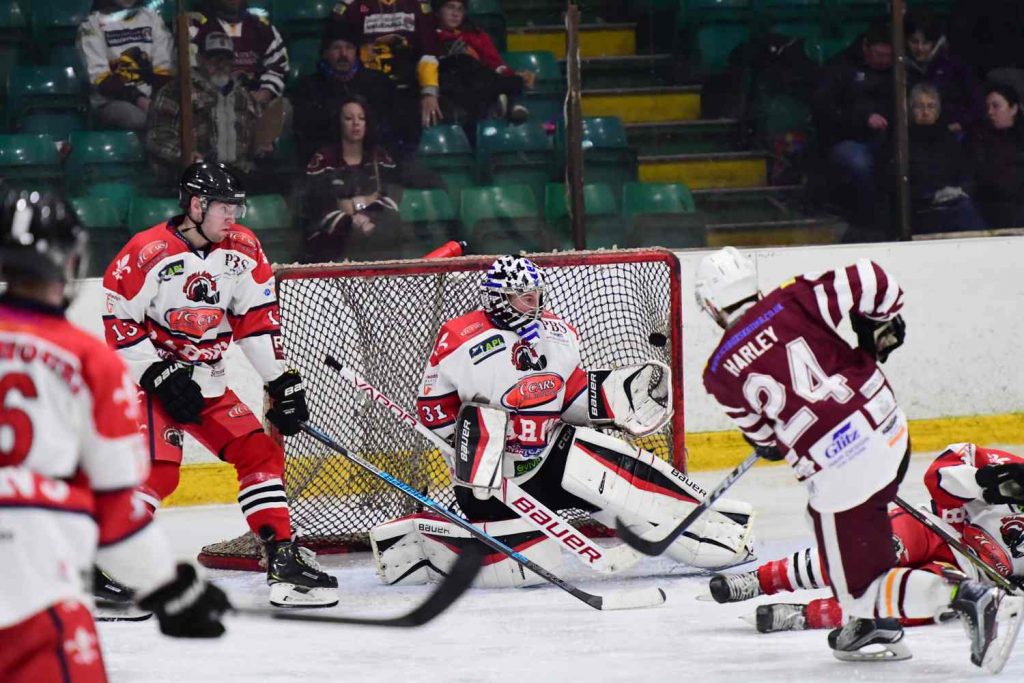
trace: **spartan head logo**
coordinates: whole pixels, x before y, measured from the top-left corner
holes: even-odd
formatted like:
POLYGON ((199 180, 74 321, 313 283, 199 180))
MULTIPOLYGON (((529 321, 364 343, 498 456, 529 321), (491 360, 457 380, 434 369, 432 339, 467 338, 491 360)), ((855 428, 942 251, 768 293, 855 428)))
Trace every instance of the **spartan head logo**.
POLYGON ((219 304, 220 294, 217 290, 217 286, 213 278, 209 273, 200 271, 189 275, 183 288, 183 292, 190 301, 212 305, 219 304))
POLYGON ((1021 551, 1020 547, 1024 542, 1024 516, 1014 515, 1015 516, 1004 517, 1000 528, 1000 532, 1004 543, 1010 551, 1013 558, 1019 558, 1024 557, 1024 552, 1021 551))
POLYGON ((537 352, 531 344, 523 340, 519 340, 512 346, 512 362, 515 368, 520 371, 540 371, 545 369, 547 363, 546 356, 537 352))

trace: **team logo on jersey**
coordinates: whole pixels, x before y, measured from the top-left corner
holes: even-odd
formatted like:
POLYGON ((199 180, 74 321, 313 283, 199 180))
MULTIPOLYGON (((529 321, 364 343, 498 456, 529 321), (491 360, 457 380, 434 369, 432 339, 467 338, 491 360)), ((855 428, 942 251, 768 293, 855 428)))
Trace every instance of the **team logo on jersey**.
POLYGON ((482 329, 484 327, 483 323, 476 322, 469 325, 462 330, 459 334, 460 337, 467 337, 471 336, 482 329))
POLYGON ((257 241, 253 237, 241 232, 233 231, 228 234, 230 242, 230 247, 248 256, 254 260, 257 260, 261 250, 257 241))
POLYGON ((1020 547, 1024 542, 1024 516, 1018 515, 1003 517, 1000 531, 1003 541, 1010 551, 1013 558, 1019 558, 1024 557, 1024 552, 1021 551, 1020 547))
POLYGON ((166 241, 157 241, 147 244, 140 252, 135 266, 142 272, 147 272, 156 262, 157 257, 165 252, 168 245, 166 241))
POLYGON ((471 347, 469 353, 471 361, 475 365, 505 349, 505 342, 503 338, 500 334, 495 334, 476 344, 471 347))
POLYGON ((169 328, 173 331, 182 333, 194 338, 201 338, 208 330, 216 328, 223 321, 224 313, 222 309, 214 307, 203 307, 199 308, 178 308, 169 310, 165 314, 165 320, 169 328))
POLYGON ((234 277, 238 277, 247 271, 251 262, 242 258, 239 254, 230 252, 225 252, 225 269, 228 274, 234 277))
POLYGON ((218 304, 220 300, 220 294, 217 290, 217 286, 211 274, 203 271, 189 275, 183 288, 184 295, 191 301, 198 303, 204 303, 212 305, 218 304))
POLYGON ((169 445, 176 448, 181 448, 183 445, 183 431, 177 427, 168 427, 163 430, 162 435, 163 440, 169 445))
POLYGON ((228 411, 227 416, 233 418, 240 418, 252 414, 251 410, 243 403, 238 403, 228 411))
POLYGON ((965 545, 974 550, 980 559, 989 564, 1004 576, 1009 576, 1012 572, 1012 562, 1000 544, 982 528, 969 524, 965 524, 962 535, 965 545))
POLYGON ((861 438, 860 434, 852 423, 847 423, 838 429, 832 436, 831 443, 826 447, 825 452, 826 457, 831 459, 844 453, 852 446, 859 442, 861 438))
POLYGON ((175 277, 184 274, 184 267, 183 258, 170 263, 159 271, 158 272, 157 277, 160 282, 165 282, 169 281, 175 277))
POLYGON ((119 281, 128 273, 132 270, 131 266, 128 263, 130 259, 130 254, 126 254, 116 261, 115 268, 112 273, 113 278, 119 281))
POLYGON ((558 375, 554 373, 539 373, 522 378, 502 396, 501 403, 507 408, 519 410, 537 407, 548 403, 556 399, 564 385, 564 380, 558 375))
POLYGON ((511 354, 513 366, 520 371, 540 371, 545 369, 547 364, 546 356, 538 353, 532 345, 524 340, 519 340, 513 345, 511 354))

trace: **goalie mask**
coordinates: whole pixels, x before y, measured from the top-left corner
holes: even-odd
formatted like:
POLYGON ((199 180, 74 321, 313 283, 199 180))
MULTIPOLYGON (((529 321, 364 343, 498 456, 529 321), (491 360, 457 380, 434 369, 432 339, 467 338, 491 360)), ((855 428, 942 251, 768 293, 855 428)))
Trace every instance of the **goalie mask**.
POLYGON ((756 269, 752 261, 733 247, 728 246, 703 258, 698 266, 695 284, 695 293, 697 302, 721 327, 725 328, 741 315, 747 307, 739 305, 751 300, 756 300, 759 294, 756 269))
POLYGON ((482 308, 497 326, 519 333, 524 328, 540 320, 544 305, 544 281, 539 268, 530 259, 509 255, 496 259, 484 276, 480 284, 482 308))

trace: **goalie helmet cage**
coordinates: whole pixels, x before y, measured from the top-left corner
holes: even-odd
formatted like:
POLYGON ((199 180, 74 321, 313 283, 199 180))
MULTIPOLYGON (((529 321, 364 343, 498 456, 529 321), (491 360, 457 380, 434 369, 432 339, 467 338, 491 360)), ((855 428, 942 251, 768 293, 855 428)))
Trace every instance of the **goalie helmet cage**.
MULTIPOLYGON (((412 412, 424 368, 442 323, 480 307, 478 281, 494 257, 474 256, 448 259, 276 267, 283 341, 288 359, 303 375, 312 422, 352 451, 446 505, 454 502, 447 466, 429 442, 324 365, 325 355, 331 355, 412 412)), ((529 256, 545 270, 545 306, 579 331, 584 368, 611 368, 655 359, 673 369, 674 416, 664 430, 635 442, 685 470, 682 386, 681 292, 679 262, 673 253, 663 248, 541 254, 529 256)), ((294 527, 300 532, 301 543, 322 553, 369 548, 368 530, 382 522, 417 511, 413 502, 303 433, 285 440, 286 484, 294 527)), ((198 559, 207 567, 257 570, 262 557, 261 545, 250 532, 238 538, 204 547, 198 559)), ((565 515, 578 524, 585 516, 568 510, 565 515)))

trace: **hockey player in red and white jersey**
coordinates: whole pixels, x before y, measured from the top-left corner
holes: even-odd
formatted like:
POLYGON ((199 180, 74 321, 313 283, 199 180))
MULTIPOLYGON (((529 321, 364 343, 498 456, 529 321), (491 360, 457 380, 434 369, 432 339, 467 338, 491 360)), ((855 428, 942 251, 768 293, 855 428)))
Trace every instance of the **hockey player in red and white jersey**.
POLYGON ((105 682, 106 678, 86 586, 94 562, 135 591, 139 605, 156 613, 163 633, 181 637, 218 637, 224 630, 219 618, 228 605, 223 593, 200 578, 192 565, 175 563, 164 534, 133 498, 133 491, 144 479, 149 468, 138 426, 139 408, 123 362, 103 343, 67 321, 64 314, 73 281, 84 270, 85 236, 68 204, 53 195, 12 191, 0 192, 0 265, 7 288, 0 300, 0 397, 4 437, 0 450, 0 666, 0 682, 35 683, 42 681, 105 682))
MULTIPOLYGON (((923 479, 931 498, 929 517, 1004 576, 1024 576, 1024 517, 1019 510, 1024 503, 1024 458, 1005 451, 980 447, 970 443, 950 444, 929 466, 923 479)), ((900 507, 890 510, 899 571, 893 574, 886 598, 900 615, 903 626, 934 622, 932 617, 912 619, 904 616, 943 609, 948 601, 947 582, 937 579, 953 568, 972 578, 979 578, 977 568, 928 527, 900 507)), ((817 548, 812 547, 763 564, 753 571, 739 574, 719 574, 711 579, 712 596, 719 602, 735 602, 765 595, 822 588, 830 585, 817 548)), ((761 605, 756 609, 756 622, 759 632, 839 627, 842 622, 843 610, 834 597, 812 600, 807 604, 778 603, 761 605)))
MULTIPOLYGON (((925 618, 937 613, 931 602, 921 614, 908 611, 925 605, 904 605, 902 614, 891 597, 890 585, 906 571, 897 567, 887 506, 894 499, 910 454, 906 420, 879 365, 903 342, 902 291, 890 273, 868 259, 831 271, 800 276, 762 297, 753 261, 729 246, 703 258, 696 276, 697 303, 726 331, 704 371, 704 385, 765 459, 787 461, 807 488, 815 536, 835 596, 850 621, 829 633, 828 641, 837 659, 909 659, 898 617, 925 618), (838 332, 841 321, 849 318, 860 344, 853 349, 838 332)), ((1010 629, 996 629, 996 620, 1019 620, 1022 600, 970 579, 934 589, 970 628, 972 663, 999 668, 1005 642, 993 642, 1010 629)))
MULTIPOLYGON (((485 522, 485 530, 550 570, 560 562, 559 544, 525 521, 501 501, 504 479, 510 480, 552 510, 580 508, 611 525, 616 515, 644 530, 683 519, 703 497, 704 489, 655 455, 590 427, 616 427, 636 436, 657 432, 671 417, 668 367, 655 363, 589 372, 582 367, 578 333, 570 324, 545 308, 543 273, 527 258, 504 256, 496 260, 481 280, 482 307, 442 324, 426 367, 417 401, 419 422, 454 444, 455 497, 462 512, 473 522, 485 522), (482 466, 479 454, 496 453, 493 467, 482 466)), ((424 580, 452 563, 465 534, 443 520, 424 515, 414 515, 383 524, 371 531, 378 568, 385 582, 424 580)), ((750 559, 752 508, 740 501, 725 501, 668 550, 671 557, 696 567, 722 567, 750 559)), ((486 563, 479 582, 492 586, 524 585, 538 580, 512 560, 498 554, 486 563)))
POLYGON ((278 606, 330 606, 337 603, 337 579, 321 571, 311 551, 300 549, 293 537, 283 479, 284 459, 282 447, 265 433, 260 421, 226 384, 223 356, 233 338, 266 383, 272 406, 265 417, 285 436, 295 435, 308 414, 302 380, 297 370, 289 369, 284 357, 273 273, 255 234, 235 221, 244 215, 245 193, 238 179, 222 165, 204 162, 191 165, 183 174, 180 189, 182 214, 135 234, 109 266, 102 281, 106 292, 105 332, 108 343, 121 355, 142 391, 152 472, 139 493, 153 510, 178 487, 183 432, 188 433, 223 460, 235 466, 239 483, 239 504, 249 526, 266 543, 271 603, 278 606))

